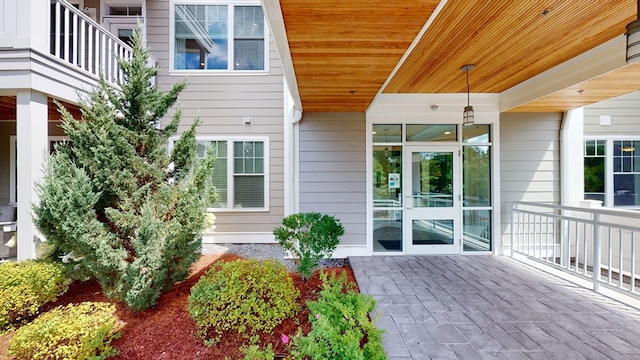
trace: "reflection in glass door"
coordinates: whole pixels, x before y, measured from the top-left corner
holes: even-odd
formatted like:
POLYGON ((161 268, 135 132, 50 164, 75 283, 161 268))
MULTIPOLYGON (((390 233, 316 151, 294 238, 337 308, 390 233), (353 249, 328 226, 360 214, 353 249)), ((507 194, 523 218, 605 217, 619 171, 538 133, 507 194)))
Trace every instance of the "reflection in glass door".
POLYGON ((403 251, 402 236, 402 146, 373 146, 373 250, 376 252, 398 252, 403 251))
POLYGON ((455 146, 406 146, 404 186, 406 193, 404 197, 404 237, 406 245, 406 252, 410 254, 453 254, 460 253, 460 201, 459 148, 455 146))

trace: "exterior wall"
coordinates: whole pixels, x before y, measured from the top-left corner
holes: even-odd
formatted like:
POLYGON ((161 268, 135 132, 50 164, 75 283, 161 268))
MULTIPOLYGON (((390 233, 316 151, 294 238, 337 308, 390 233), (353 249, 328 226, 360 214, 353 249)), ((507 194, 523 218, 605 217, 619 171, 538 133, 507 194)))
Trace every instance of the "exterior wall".
MULTIPOLYGON (((540 202, 556 204, 560 204, 560 143, 559 139, 563 113, 502 113, 500 121, 500 184, 502 240, 503 244, 510 244, 510 210, 512 201, 521 201, 540 202)), ((580 176, 575 181, 583 181, 580 176)))
POLYGON ((166 91, 173 84, 186 78, 189 86, 180 94, 178 105, 182 110, 182 122, 179 131, 185 131, 198 116, 202 123, 197 130, 199 136, 267 136, 269 140, 269 211, 255 212, 216 212, 216 233, 261 233, 263 237, 273 241, 272 230, 280 225, 284 214, 284 81, 281 63, 272 40, 269 45, 268 71, 254 74, 212 74, 212 72, 171 72, 169 68, 170 50, 170 1, 150 0, 147 4, 146 28, 147 34, 147 44, 156 60, 156 65, 161 68, 155 82, 166 91), (253 125, 244 125, 243 117, 253 117, 253 125))
POLYGON ((313 211, 332 215, 339 219, 345 228, 345 234, 341 240, 341 245, 366 245, 366 122, 364 113, 304 113, 299 128, 299 166, 300 212, 309 212, 313 211))
POLYGON ((629 94, 604 101, 588 106, 584 108, 584 134, 587 136, 602 135, 640 135, 640 92, 635 92, 629 94), (611 115, 611 126, 600 125, 600 115, 611 115))

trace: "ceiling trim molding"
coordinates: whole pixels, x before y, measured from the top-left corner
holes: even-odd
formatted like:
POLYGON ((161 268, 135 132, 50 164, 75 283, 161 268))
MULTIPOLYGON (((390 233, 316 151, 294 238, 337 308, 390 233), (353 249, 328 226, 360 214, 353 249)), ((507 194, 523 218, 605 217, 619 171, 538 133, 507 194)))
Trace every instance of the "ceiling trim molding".
POLYGON ((298 86, 287 36, 279 0, 260 0, 265 11, 265 16, 270 28, 280 59, 283 68, 284 78, 294 103, 295 108, 302 110, 301 98, 298 90, 298 86))
POLYGON ((572 59, 500 93, 500 112, 505 112, 558 91, 623 67, 627 65, 624 58, 626 43, 625 36, 621 35, 572 59))

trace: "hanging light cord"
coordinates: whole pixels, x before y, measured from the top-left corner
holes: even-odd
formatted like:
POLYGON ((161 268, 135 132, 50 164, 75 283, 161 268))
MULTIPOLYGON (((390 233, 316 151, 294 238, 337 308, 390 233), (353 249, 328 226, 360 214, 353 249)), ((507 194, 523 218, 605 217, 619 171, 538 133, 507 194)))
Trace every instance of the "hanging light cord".
POLYGON ((467 69, 466 72, 466 77, 467 93, 468 97, 467 106, 469 106, 470 102, 470 90, 468 77, 469 71, 469 69, 467 69))

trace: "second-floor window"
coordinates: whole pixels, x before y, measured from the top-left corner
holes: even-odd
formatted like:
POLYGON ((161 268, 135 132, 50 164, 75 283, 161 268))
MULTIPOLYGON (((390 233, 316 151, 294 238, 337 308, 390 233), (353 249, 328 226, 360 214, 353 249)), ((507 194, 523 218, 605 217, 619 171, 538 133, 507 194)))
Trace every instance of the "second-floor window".
POLYGON ((180 70, 247 71, 262 71, 266 69, 266 31, 264 15, 260 5, 202 4, 191 4, 175 3, 173 7, 173 70, 180 70))

